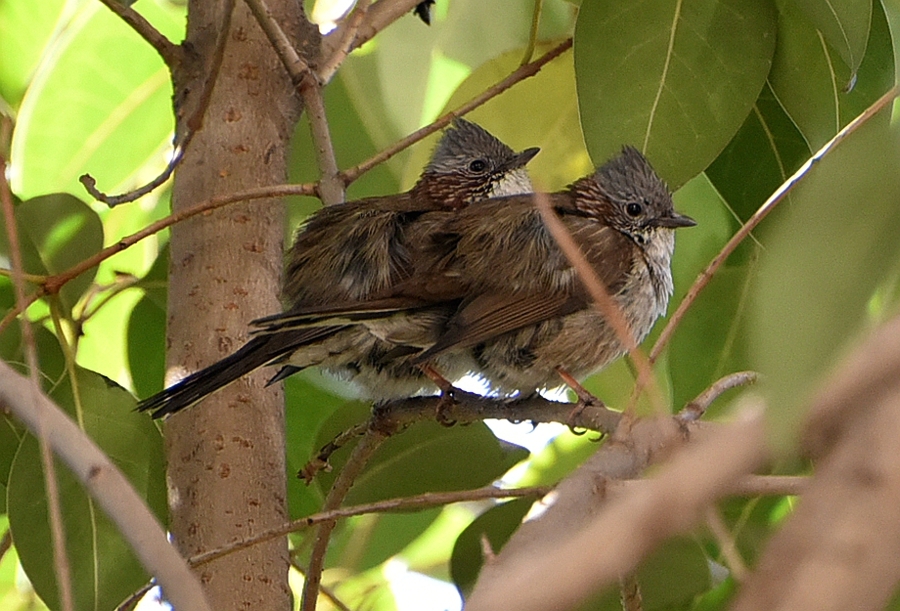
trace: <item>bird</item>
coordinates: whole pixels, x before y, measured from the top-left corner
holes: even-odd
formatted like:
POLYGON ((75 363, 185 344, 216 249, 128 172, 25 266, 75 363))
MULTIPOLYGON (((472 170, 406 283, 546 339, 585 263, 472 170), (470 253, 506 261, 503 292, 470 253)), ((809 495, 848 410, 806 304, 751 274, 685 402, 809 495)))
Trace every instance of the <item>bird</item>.
MULTIPOLYGON (((576 379, 600 370, 626 351, 606 317, 596 309, 571 264, 548 231, 530 195, 517 195, 483 201, 447 216, 424 215, 414 227, 425 235, 410 240, 422 246, 410 276, 379 296, 340 308, 296 310, 262 324, 281 330, 342 322, 364 324, 372 334, 389 340, 392 323, 411 311, 440 311, 443 317, 407 346, 396 343, 394 365, 427 366, 452 356, 471 362, 472 371, 498 396, 522 396, 563 385, 560 371, 576 379)), ((675 211, 670 191, 642 153, 627 145, 621 153, 561 192, 546 194, 551 206, 621 310, 637 343, 643 340, 666 309, 673 290, 671 263, 675 240, 674 229, 696 225, 694 219, 675 211)))
MULTIPOLYGON (((540 150, 532 147, 517 153, 479 125, 458 117, 441 137, 429 162, 411 190, 396 195, 373 197, 322 208, 301 226, 288 253, 282 298, 289 309, 329 306, 364 300, 407 278, 411 264, 408 227, 426 212, 452 214, 478 200, 533 190, 525 166, 540 150)), ((244 375, 266 365, 283 365, 268 383, 273 384, 309 366, 320 365, 338 377, 355 379, 360 387, 375 397, 402 395, 421 385, 422 370, 414 365, 383 363, 383 355, 394 348, 360 325, 286 329, 283 333, 269 333, 254 337, 239 350, 137 404, 138 411, 150 411, 155 419, 185 409, 244 375)), ((430 325, 427 313, 418 312, 407 316, 407 326, 430 325)))

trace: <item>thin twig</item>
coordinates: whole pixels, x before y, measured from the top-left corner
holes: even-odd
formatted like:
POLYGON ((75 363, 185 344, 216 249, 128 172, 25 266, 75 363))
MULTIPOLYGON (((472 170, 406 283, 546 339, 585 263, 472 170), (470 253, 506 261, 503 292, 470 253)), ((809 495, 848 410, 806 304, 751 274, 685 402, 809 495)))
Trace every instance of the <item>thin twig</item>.
POLYGON ((318 79, 324 85, 330 82, 337 70, 349 55, 356 41, 357 34, 368 12, 371 0, 359 0, 356 7, 340 29, 336 30, 332 35, 339 36, 340 42, 318 71, 318 79))
POLYGON ((310 515, 258 534, 254 536, 192 557, 188 562, 193 567, 197 567, 242 549, 309 528, 322 523, 355 516, 378 513, 419 510, 448 505, 454 503, 480 500, 529 497, 540 497, 546 495, 552 488, 547 485, 514 489, 504 489, 488 487, 471 490, 422 494, 409 497, 388 499, 360 505, 338 508, 310 515))
POLYGON ((156 585, 153 581, 149 582, 133 593, 119 604, 115 609, 115 611, 130 611, 136 607, 136 606, 151 589, 153 589, 156 585))
POLYGON ((711 532, 719 544, 720 552, 727 564, 733 577, 738 583, 743 582, 749 572, 746 564, 737 549, 735 538, 729 531, 721 515, 718 510, 713 504, 706 508, 706 522, 711 532))
MULTIPOLYGON (((56 472, 48 436, 48 427, 45 411, 38 407, 40 390, 36 345, 30 321, 23 317, 20 322, 26 360, 29 371, 29 383, 23 395, 31 403, 36 415, 34 431, 39 443, 48 507, 54 568, 58 589, 59 603, 63 611, 73 611, 74 605, 70 564, 67 556, 65 534, 56 472)), ((6 179, 7 165, 5 157, 0 156, 0 195, 7 231, 12 271, 12 281, 17 307, 24 311, 25 293, 22 258, 10 187, 6 179)))
MULTIPOLYGON (((369 41, 378 33, 401 17, 411 12, 420 0, 380 0, 371 6, 362 22, 357 29, 358 30, 353 43, 349 49, 351 52, 369 41)), ((336 38, 331 43, 331 36, 324 40, 323 56, 331 56, 334 52, 333 44, 338 43, 340 39, 336 38)))
MULTIPOLYGON (((172 214, 149 225, 143 229, 105 248, 70 268, 46 279, 45 284, 23 302, 24 308, 46 295, 57 293, 63 285, 109 258, 142 240, 186 219, 235 203, 294 195, 314 195, 315 185, 308 183, 296 185, 276 185, 256 188, 215 197, 191 208, 172 214)), ((0 330, 20 313, 24 311, 17 305, 0 321, 0 330)))
MULTIPOLYGON (((371 427, 353 450, 347 462, 336 478, 323 504, 323 509, 326 511, 338 508, 346 497, 351 487, 367 464, 370 458, 389 436, 371 427)), ((325 558, 332 533, 336 525, 336 520, 321 522, 318 528, 312 550, 305 580, 300 607, 302 611, 315 611, 325 558)))
POLYGON ((847 137, 878 113, 900 94, 900 87, 894 87, 849 123, 824 145, 772 194, 728 242, 695 281, 664 328, 650 353, 650 362, 655 363, 681 321, 702 290, 707 286, 716 272, 738 246, 750 233, 793 189, 809 172, 814 165, 828 154, 847 137))
POLYGON ((79 180, 91 196, 111 207, 137 200, 167 182, 184 157, 184 153, 196 133, 202 129, 204 116, 208 107, 224 56, 224 52, 229 33, 235 0, 225 0, 222 5, 223 21, 219 29, 215 47, 205 72, 206 76, 192 113, 184 123, 183 135, 177 134, 172 157, 164 170, 155 178, 141 187, 119 195, 108 195, 96 189, 96 180, 88 174, 81 175, 79 180))
POLYGON ((10 531, 8 527, 0 538, 0 563, 1 563, 6 553, 11 549, 12 543, 12 539, 10 531))
POLYGON ((655 381, 649 360, 638 344, 621 308, 612 297, 604 284, 589 263, 569 232, 551 208, 550 200, 545 193, 534 193, 534 201, 546 227, 589 292, 598 310, 605 318, 615 333, 618 340, 625 348, 638 370, 637 386, 643 388, 646 383, 651 401, 659 413, 664 413, 666 409, 662 394, 655 381))
MULTIPOLYGON (((320 583, 319 588, 320 593, 324 596, 335 606, 341 611, 353 611, 351 608, 340 600, 332 589, 320 583)), ((300 566, 295 557, 291 554, 290 562, 291 566, 301 574, 305 579, 307 573, 302 566, 300 566)))
POLYGON ((301 96, 310 121, 311 130, 320 176, 317 191, 320 198, 326 206, 344 201, 344 185, 338 177, 338 168, 325 112, 320 83, 318 77, 297 51, 270 11, 264 0, 245 0, 245 1, 279 57, 288 73, 294 86, 301 96))
POLYGON ((119 17, 157 51, 170 71, 175 71, 184 59, 184 52, 182 47, 171 42, 128 4, 119 0, 100 0, 103 4, 119 17))
POLYGON ((461 106, 439 118, 429 125, 414 132, 359 164, 340 173, 345 185, 349 185, 367 171, 389 159, 406 148, 443 128, 456 118, 464 115, 510 88, 517 83, 537 74, 543 66, 561 55, 572 47, 572 39, 569 38, 534 61, 519 68, 502 80, 461 106))
POLYGON ((632 573, 624 577, 619 580, 621 604, 624 611, 642 611, 643 607, 642 595, 639 582, 637 580, 636 575, 632 573))
POLYGON ((698 420, 703 416, 711 403, 727 390, 738 387, 754 384, 758 379, 758 373, 751 371, 743 371, 726 375, 715 382, 686 405, 676 416, 681 422, 689 422, 698 420))

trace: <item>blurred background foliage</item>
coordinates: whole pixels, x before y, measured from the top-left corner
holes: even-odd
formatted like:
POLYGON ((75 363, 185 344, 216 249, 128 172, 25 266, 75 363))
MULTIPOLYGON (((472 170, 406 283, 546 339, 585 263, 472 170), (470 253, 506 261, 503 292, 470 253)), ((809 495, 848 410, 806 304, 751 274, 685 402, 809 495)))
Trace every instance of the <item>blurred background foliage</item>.
MULTIPOLYGON (((437 0, 430 28, 409 14, 352 55, 324 93, 339 166, 350 167, 485 90, 520 65, 574 35, 574 49, 469 115, 516 149, 539 145, 543 152, 528 166, 538 187, 554 191, 587 173, 627 143, 643 149, 674 191, 677 208, 698 220, 698 227, 680 232, 673 267, 676 289, 673 312, 693 281, 733 234, 808 157, 896 83, 900 7, 894 1, 847 0, 838 6, 824 0, 731 0, 543 1, 535 49, 528 53, 534 0, 437 0)), ((750 368, 765 373, 774 441, 789 455, 807 396, 853 340, 896 310, 900 272, 900 152, 890 110, 875 117, 822 162, 731 256, 689 311, 656 366, 659 379, 675 410, 724 374, 750 368)), ((115 210, 93 201, 77 181, 86 172, 108 193, 140 186, 162 170, 172 147, 171 83, 163 63, 145 43, 96 0, 0 0, 0 112, 12 129, 7 154, 23 260, 33 282, 61 271, 169 213, 168 187, 115 210)), ((164 520, 162 440, 158 428, 132 411, 135 401, 162 389, 164 373, 167 231, 108 259, 30 308, 44 386, 120 464, 164 520)), ((497 551, 532 505, 530 501, 465 503, 419 512, 363 516, 342 523, 328 558, 326 580, 353 609, 445 609, 459 605, 454 586, 468 592, 481 564, 483 532, 497 551)), ((560 427, 498 424, 492 429, 515 443, 500 440, 488 427, 418 426, 391 440, 377 454, 347 501, 358 503, 425 492, 476 488, 501 479, 507 485, 553 484, 599 446, 560 427)), ((0 533, 14 534, 15 546, 0 558, 0 609, 57 608, 36 445, 17 423, 0 417, 0 533)), ((327 473, 308 487, 292 476, 332 435, 365 418, 369 409, 343 384, 309 370, 286 383, 290 509, 293 518, 316 512, 333 476, 327 473)), ((78 486, 64 479, 62 492, 79 607, 111 608, 148 578, 78 486)), ((646 562, 639 575, 646 609, 724 609, 733 587, 714 539, 702 534, 671 542, 646 562)), ((720 509, 749 564, 791 506, 791 499, 730 499, 720 509)), ((349 199, 409 189, 437 139, 435 135, 392 158, 349 186, 349 199)), ((613 407, 626 404, 634 381, 630 365, 622 360, 587 381, 586 386, 613 407)), ((185 2, 177 0, 138 0, 133 6, 174 42, 184 36, 185 2)), ((291 182, 316 180, 314 158, 305 116, 292 141, 291 182)), ((24 370, 20 328, 11 323, 0 331, 0 357, 24 370)), ((312 198, 292 198, 286 237, 320 204, 312 198)), ((0 275, 0 313, 15 305, 8 272, 0 275)), ((617 594, 605 593, 592 603, 594 609, 618 609, 617 594)), ((728 418, 733 391, 711 409, 711 418, 728 418)), ((309 545, 305 532, 291 536, 300 566, 309 545)), ((0 268, 10 268, 6 230, 0 233, 0 268)), ((338 470, 347 453, 333 457, 338 470)))

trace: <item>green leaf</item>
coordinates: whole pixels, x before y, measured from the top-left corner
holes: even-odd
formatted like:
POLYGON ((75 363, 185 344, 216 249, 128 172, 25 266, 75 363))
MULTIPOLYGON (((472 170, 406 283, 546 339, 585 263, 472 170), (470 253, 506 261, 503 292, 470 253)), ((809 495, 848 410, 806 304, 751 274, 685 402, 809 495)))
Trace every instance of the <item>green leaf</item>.
POLYGON ((883 11, 878 3, 872 15, 870 36, 867 49, 855 81, 850 70, 838 54, 827 45, 813 26, 795 5, 784 1, 779 4, 778 25, 778 44, 769 80, 776 97, 803 135, 811 150, 817 150, 845 125, 894 84, 893 46, 883 11))
POLYGON ((892 271, 887 262, 895 262, 900 254, 900 207, 900 144, 896 131, 888 128, 889 111, 873 118, 816 165, 794 191, 791 210, 774 229, 760 269, 758 287, 751 304, 751 353, 758 370, 765 375, 770 403, 768 413, 774 425, 778 443, 784 448, 791 442, 804 415, 803 408, 815 383, 831 366, 843 347, 859 332, 866 317, 866 306, 880 282, 892 271))
MULTIPOLYGON (((172 90, 168 71, 156 51, 118 17, 99 2, 82 2, 53 42, 53 60, 41 63, 22 102, 12 142, 12 188, 21 197, 26 198, 51 192, 63 191, 88 199, 77 177, 86 172, 95 177, 101 190, 112 192, 137 186, 136 170, 152 159, 156 167, 165 162, 160 150, 170 142, 172 130, 172 90)), ((167 2, 141 0, 134 5, 154 26, 172 39, 181 40, 184 27, 184 11, 167 2)))
POLYGON ((4 0, 0 5, 0 55, 4 60, 0 65, 0 97, 14 107, 18 107, 40 58, 45 46, 54 30, 58 18, 65 3, 64 0, 42 0, 38 3, 31 0, 4 0))
POLYGON ((475 584, 484 562, 484 552, 483 539, 486 537, 493 552, 498 553, 521 524, 524 517, 534 503, 534 499, 517 499, 507 502, 498 504, 481 514, 459 535, 454 546, 450 560, 450 571, 453 582, 464 596, 468 596, 475 584))
MULTIPOLYGON (((583 144, 578 114, 574 72, 571 53, 566 53, 545 66, 537 75, 524 81, 465 116, 482 126, 517 151, 538 145, 542 151, 527 166, 536 188, 543 190, 555 190, 594 170, 583 144)), ((445 110, 455 109, 517 69, 525 49, 520 49, 505 54, 481 66, 459 86, 446 105, 445 110)), ((403 184, 410 187, 419 175, 439 137, 435 135, 415 148, 404 176, 403 184)), ((538 44, 535 57, 545 53, 557 44, 538 44)))
MULTIPOLYGON (((38 275, 52 275, 66 270, 97 252, 103 246, 103 226, 98 216, 90 207, 71 195, 59 193, 35 198, 22 202, 15 209, 16 225, 22 252, 23 266, 26 273, 38 275)), ((60 298, 66 315, 70 315, 72 308, 92 282, 97 268, 92 268, 66 284, 60 291, 60 298)), ((9 257, 9 247, 5 230, 0 238, 0 256, 9 257)))
POLYGON ((599 0, 583 1, 575 30, 575 66, 580 110, 585 142, 594 162, 600 164, 618 152, 624 144, 632 144, 647 154, 663 178, 675 189, 707 167, 734 136, 752 108, 768 75, 775 46, 775 14, 769 1, 748 3, 741 0, 702 0, 687 2, 676 0, 643 0, 624 4, 599 0))
MULTIPOLYGON (((61 381, 65 370, 65 360, 60 346, 57 337, 43 326, 38 324, 32 324, 32 332, 35 340, 35 344, 42 388, 48 391, 61 381)), ((15 323, 5 329, 0 335, 0 357, 8 364, 21 373, 27 374, 27 367, 20 325, 15 323)))
POLYGON ((131 378, 137 397, 146 398, 163 389, 165 372, 166 328, 166 312, 150 296, 144 296, 133 308, 128 320, 127 337, 127 346, 128 364, 131 378))
POLYGON ((706 171, 706 175, 741 221, 746 221, 766 200, 811 154, 801 134, 775 98, 768 83, 738 133, 706 171))
POLYGON ((821 33, 828 44, 839 52, 845 63, 850 67, 851 73, 855 74, 861 63, 866 50, 872 14, 872 0, 795 0, 799 8, 811 22, 821 33))
MULTIPOLYGON (((159 517, 166 511, 162 438, 152 422, 134 410, 135 402, 129 393, 109 380, 87 370, 78 369, 76 392, 69 383, 59 387, 51 397, 71 415, 76 412, 74 396, 80 396, 80 411, 85 430, 126 475, 139 494, 159 517)), ((114 526, 62 463, 57 460, 56 467, 67 552, 71 569, 75 607, 79 609, 110 609, 146 581, 148 576, 114 526)), ((43 469, 37 439, 29 435, 21 444, 10 473, 8 494, 10 526, 23 567, 35 589, 51 608, 59 608, 56 579, 54 574, 43 469)))

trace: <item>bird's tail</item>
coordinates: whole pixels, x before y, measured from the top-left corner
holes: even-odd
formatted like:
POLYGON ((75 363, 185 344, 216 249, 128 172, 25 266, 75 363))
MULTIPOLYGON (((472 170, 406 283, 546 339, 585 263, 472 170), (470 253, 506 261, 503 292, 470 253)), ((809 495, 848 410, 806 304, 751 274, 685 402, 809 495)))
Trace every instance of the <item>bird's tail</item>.
POLYGON ((153 418, 159 418, 188 408, 207 396, 227 386, 241 377, 265 365, 276 363, 284 359, 300 347, 323 339, 336 332, 338 328, 319 328, 312 329, 300 329, 254 337, 236 352, 189 376, 153 396, 138 403, 137 410, 151 412, 153 418))

